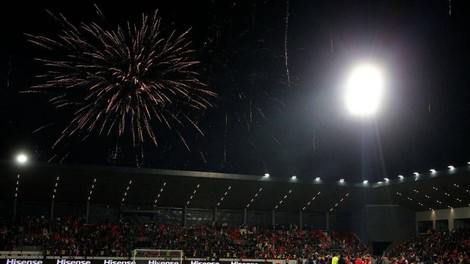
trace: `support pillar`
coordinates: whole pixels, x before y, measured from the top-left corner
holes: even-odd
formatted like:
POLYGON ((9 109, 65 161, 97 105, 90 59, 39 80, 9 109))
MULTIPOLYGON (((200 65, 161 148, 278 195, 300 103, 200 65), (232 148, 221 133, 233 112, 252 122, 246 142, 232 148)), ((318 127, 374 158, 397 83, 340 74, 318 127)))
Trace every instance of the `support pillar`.
POLYGON ((218 208, 216 207, 214 207, 213 214, 213 223, 216 224, 217 224, 218 218, 218 208))
POLYGON ((13 206, 13 216, 12 214, 13 220, 16 220, 17 214, 17 199, 15 196, 13 206))
POLYGON ((329 213, 327 213, 326 216, 326 229, 329 233, 330 226, 329 228, 329 213))
POLYGON ((89 223, 90 209, 90 201, 88 200, 86 204, 86 221, 87 225, 89 223))
POLYGON ((54 218, 54 212, 55 202, 53 198, 51 202, 50 213, 50 220, 53 220, 54 218))
POLYGON ((184 206, 182 213, 182 223, 183 227, 186 227, 187 225, 187 206, 184 206))
POLYGON ((272 210, 272 226, 274 229, 275 225, 275 210, 272 210))
POLYGON ((243 210, 243 225, 247 225, 247 209, 246 206, 243 210))

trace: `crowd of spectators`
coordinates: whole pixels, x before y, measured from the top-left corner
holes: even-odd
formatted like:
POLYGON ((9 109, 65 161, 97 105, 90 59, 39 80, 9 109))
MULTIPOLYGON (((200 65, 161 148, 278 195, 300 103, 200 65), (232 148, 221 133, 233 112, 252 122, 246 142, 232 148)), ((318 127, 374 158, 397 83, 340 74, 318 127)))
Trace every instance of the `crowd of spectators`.
POLYGON ((73 217, 58 218, 51 220, 44 217, 27 217, 20 223, 0 222, 0 250, 4 251, 35 247, 42 249, 45 256, 90 256, 131 257, 132 250, 136 248, 175 249, 183 250, 185 257, 210 259, 225 258, 248 259, 299 259, 302 264, 333 264, 337 259, 339 264, 470 264, 470 230, 466 229, 447 232, 421 234, 385 252, 384 256, 372 256, 368 254, 366 246, 352 232, 326 232, 318 230, 300 229, 295 226, 273 228, 254 226, 203 225, 186 227, 153 223, 144 224, 126 221, 86 224, 84 219, 73 217))
POLYGON ((109 256, 130 257, 130 252, 135 248, 141 248, 182 249, 187 258, 227 258, 294 259, 300 257, 304 258, 315 253, 325 255, 333 248, 345 252, 352 252, 365 251, 366 246, 354 236, 345 236, 331 235, 319 230, 302 230, 294 226, 273 228, 254 226, 239 226, 233 227, 225 225, 220 226, 214 225, 194 226, 186 227, 153 223, 142 224, 133 222, 107 222, 96 224, 86 224, 84 219, 73 217, 58 218, 51 220, 44 217, 27 217, 19 224, 3 223, 0 227, 0 250, 17 250, 27 247, 33 247, 42 248, 45 255, 64 256, 109 256))
POLYGON ((400 244, 387 252, 388 256, 392 256, 392 264, 395 264, 394 261, 398 263, 399 259, 405 258, 408 262, 402 264, 415 263, 430 263, 445 264, 449 263, 470 264, 470 229, 455 229, 450 232, 429 232, 426 234, 421 234, 414 237, 407 241, 400 244))

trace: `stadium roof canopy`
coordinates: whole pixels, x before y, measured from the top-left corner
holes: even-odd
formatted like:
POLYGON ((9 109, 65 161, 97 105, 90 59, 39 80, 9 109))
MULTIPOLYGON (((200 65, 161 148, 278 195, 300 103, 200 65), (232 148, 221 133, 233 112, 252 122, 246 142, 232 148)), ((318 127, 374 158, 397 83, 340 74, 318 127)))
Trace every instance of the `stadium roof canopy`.
POLYGON ((421 211, 470 206, 470 165, 405 177, 374 182, 351 183, 347 182, 297 179, 281 180, 263 175, 247 175, 204 172, 117 167, 35 163, 20 167, 9 161, 0 161, 0 201, 13 201, 16 194, 18 200, 25 201, 67 203, 115 204, 120 204, 144 208, 166 207, 179 208, 187 207, 197 209, 241 210, 260 211, 303 211, 307 213, 345 213, 354 211, 368 204, 400 205, 415 211, 421 211))

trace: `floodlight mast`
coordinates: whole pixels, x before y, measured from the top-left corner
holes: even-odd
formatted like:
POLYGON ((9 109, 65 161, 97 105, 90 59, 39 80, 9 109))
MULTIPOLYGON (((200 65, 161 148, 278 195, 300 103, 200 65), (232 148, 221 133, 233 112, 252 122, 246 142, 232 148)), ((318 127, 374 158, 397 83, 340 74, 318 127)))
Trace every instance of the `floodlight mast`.
MULTIPOLYGON (((13 216, 13 220, 16 220, 17 214, 17 202, 18 194, 20 179, 20 173, 18 170, 16 185, 15 193, 14 196, 13 213, 12 218, 13 216)), ((20 167, 26 165, 28 162, 28 157, 27 155, 23 153, 18 153, 15 158, 16 164, 20 166, 20 167)))

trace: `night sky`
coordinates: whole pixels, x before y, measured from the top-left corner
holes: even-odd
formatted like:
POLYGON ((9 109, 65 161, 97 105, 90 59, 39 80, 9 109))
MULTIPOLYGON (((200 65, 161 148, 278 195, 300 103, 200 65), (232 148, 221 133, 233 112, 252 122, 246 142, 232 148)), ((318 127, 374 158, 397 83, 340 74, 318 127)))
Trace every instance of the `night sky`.
MULTIPOLYGON (((385 1, 293 1, 213 1, 136 1, 121 3, 97 3, 111 27, 138 21, 143 13, 151 15, 157 8, 162 18, 162 32, 191 30, 188 37, 200 63, 198 70, 208 89, 217 93, 210 108, 197 121, 205 136, 187 131, 187 140, 191 148, 188 152, 172 130, 160 133, 158 148, 149 142, 144 146, 145 156, 142 167, 169 169, 210 171, 260 175, 267 172, 276 177, 285 178, 294 175, 304 178, 322 177, 332 179, 344 178, 352 181, 375 180, 420 172, 445 169, 447 165, 464 166, 470 159, 470 73, 470 8, 467 0, 385 1), (348 73, 354 65, 364 61, 381 65, 386 81, 386 98, 375 118, 361 119, 350 115, 345 108, 341 91, 348 73)), ((55 153, 51 147, 63 127, 70 118, 70 113, 55 110, 47 101, 49 97, 43 94, 25 92, 40 81, 36 76, 47 70, 33 58, 47 57, 46 51, 26 41, 25 33, 54 37, 62 29, 45 10, 62 13, 74 23, 99 21, 91 1, 64 2, 58 5, 45 2, 32 4, 18 0, 11 6, 2 8, 0 52, 0 159, 11 159, 18 150, 28 151, 36 161, 48 161, 55 153), (44 125, 49 127, 38 132, 33 132, 44 125)), ((92 133, 84 142, 70 142, 70 153, 62 163, 125 166, 136 166, 134 154, 124 143, 115 154, 115 138, 92 133)))

